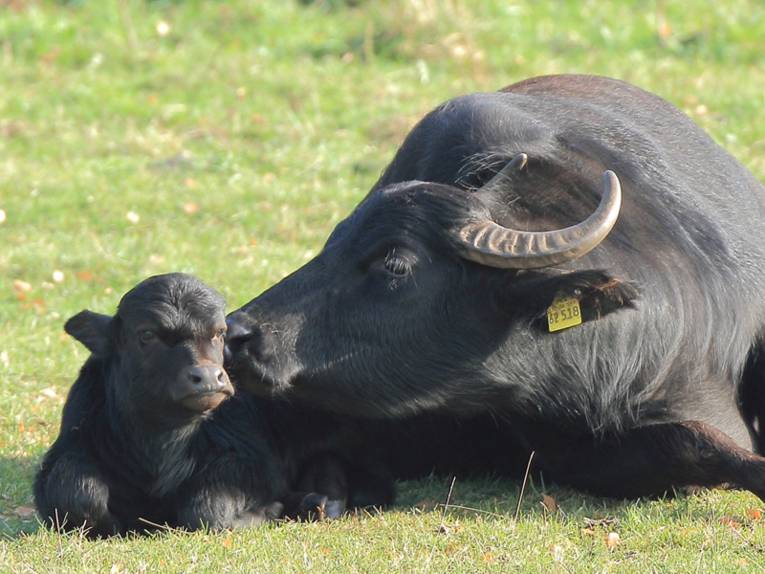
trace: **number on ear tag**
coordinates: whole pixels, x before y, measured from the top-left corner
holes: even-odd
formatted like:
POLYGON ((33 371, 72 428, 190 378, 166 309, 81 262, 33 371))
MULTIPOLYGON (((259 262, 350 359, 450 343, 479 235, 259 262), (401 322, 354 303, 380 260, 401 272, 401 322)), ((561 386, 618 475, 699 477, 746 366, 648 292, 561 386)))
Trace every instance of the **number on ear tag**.
POLYGON ((547 315, 549 332, 553 332, 576 326, 582 323, 582 318, 579 300, 573 297, 556 298, 547 310, 547 315))

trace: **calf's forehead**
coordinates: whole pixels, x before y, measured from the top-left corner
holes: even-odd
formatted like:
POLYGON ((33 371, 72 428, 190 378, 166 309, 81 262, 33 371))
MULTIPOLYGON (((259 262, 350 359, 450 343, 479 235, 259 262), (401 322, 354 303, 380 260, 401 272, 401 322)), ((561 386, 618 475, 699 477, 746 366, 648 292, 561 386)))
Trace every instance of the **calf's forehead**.
POLYGON ((118 314, 123 321, 129 325, 136 326, 144 323, 157 324, 166 329, 195 332, 206 331, 225 322, 224 311, 225 303, 222 296, 209 287, 192 277, 178 274, 167 276, 153 277, 139 284, 125 295, 119 305, 118 314))

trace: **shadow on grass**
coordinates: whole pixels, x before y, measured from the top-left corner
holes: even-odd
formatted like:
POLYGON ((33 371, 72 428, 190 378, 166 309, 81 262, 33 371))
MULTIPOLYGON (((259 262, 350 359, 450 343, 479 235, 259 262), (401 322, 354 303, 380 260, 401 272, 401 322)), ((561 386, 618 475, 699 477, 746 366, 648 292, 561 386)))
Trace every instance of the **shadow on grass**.
MULTIPOLYGON (((530 476, 520 503, 521 481, 498 476, 477 476, 466 478, 456 478, 450 492, 452 477, 436 475, 424 479, 399 482, 398 497, 394 511, 436 512, 453 517, 479 517, 502 520, 513 520, 517 516, 519 521, 544 521, 553 516, 558 520, 573 522, 584 528, 629 522, 637 517, 659 516, 668 521, 691 521, 716 522, 728 511, 736 512, 737 500, 740 504, 740 497, 731 496, 723 490, 694 490, 670 492, 660 497, 635 499, 618 499, 595 496, 554 484, 546 484, 540 475, 530 476)), ((758 506, 759 501, 751 500, 758 506)))
POLYGON ((39 461, 39 457, 0 457, 0 538, 11 539, 35 532, 41 527, 34 509, 32 486, 33 480, 39 461))
MULTIPOLYGON (((566 501, 575 500, 577 505, 595 511, 616 513, 635 502, 591 496, 558 485, 547 485, 538 477, 530 476, 518 510, 518 502, 521 491, 522 480, 499 476, 479 475, 464 478, 438 475, 419 480, 399 482, 399 492, 396 507, 402 509, 410 507, 426 510, 432 508, 443 510, 447 500, 450 511, 454 510, 512 518, 518 513, 519 517, 540 514, 550 510, 543 505, 543 496, 552 497, 556 506, 566 501), (449 493, 454 478, 454 486, 449 493)), ((548 499, 549 505, 554 503, 548 499)))

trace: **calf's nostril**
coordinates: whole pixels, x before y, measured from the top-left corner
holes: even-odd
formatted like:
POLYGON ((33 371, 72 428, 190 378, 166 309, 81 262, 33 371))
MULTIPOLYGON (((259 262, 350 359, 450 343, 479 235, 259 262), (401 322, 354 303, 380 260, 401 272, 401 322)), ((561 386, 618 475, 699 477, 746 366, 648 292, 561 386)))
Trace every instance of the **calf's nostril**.
POLYGON ((225 384, 225 376, 224 372, 220 369, 217 369, 215 373, 215 377, 218 382, 222 384, 225 384))
POLYGON ((200 372, 196 369, 194 369, 188 373, 188 379, 194 384, 198 384, 202 382, 203 378, 203 377, 200 372))

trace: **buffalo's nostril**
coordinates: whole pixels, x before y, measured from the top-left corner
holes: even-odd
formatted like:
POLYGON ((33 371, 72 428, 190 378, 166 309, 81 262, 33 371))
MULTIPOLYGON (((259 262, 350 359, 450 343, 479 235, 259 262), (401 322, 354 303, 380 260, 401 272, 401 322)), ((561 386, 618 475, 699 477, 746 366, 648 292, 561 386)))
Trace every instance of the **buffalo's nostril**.
POLYGON ((225 377, 225 373, 221 369, 217 369, 215 373, 215 377, 218 383, 222 384, 223 386, 226 382, 225 377))
POLYGON ((236 341, 243 342, 252 337, 253 333, 252 329, 246 326, 241 321, 237 320, 236 316, 232 315, 227 320, 227 326, 226 341, 236 341))
POLYGON ((227 330, 224 349, 224 358, 227 362, 231 360, 234 354, 238 351, 255 335, 255 331, 250 327, 247 326, 245 322, 237 318, 237 314, 235 313, 227 318, 227 330))

